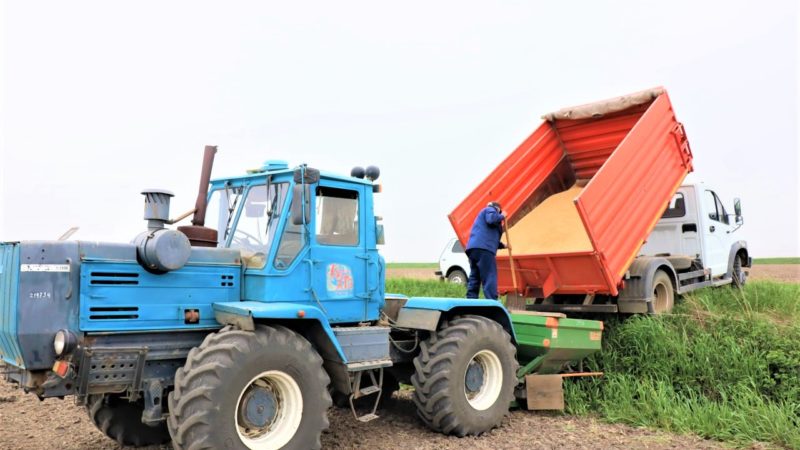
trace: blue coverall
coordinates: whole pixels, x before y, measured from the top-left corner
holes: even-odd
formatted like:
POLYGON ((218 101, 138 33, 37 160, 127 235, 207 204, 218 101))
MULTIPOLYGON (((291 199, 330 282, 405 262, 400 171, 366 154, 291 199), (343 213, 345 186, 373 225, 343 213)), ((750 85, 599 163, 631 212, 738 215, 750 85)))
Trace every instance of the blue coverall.
POLYGON ((485 298, 497 299, 497 280, 496 251, 501 247, 502 225, 505 216, 494 207, 488 206, 478 214, 472 226, 466 249, 470 264, 470 274, 467 285, 467 298, 478 298, 480 286, 482 282, 485 298))

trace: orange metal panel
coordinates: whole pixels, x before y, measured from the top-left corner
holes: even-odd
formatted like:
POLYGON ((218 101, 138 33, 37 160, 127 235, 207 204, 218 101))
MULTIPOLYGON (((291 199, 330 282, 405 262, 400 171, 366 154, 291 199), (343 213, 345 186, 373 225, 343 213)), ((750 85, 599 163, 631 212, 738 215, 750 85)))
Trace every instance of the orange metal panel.
MULTIPOLYGON (((512 223, 540 201, 566 180, 591 179, 575 203, 593 246, 593 251, 567 253, 526 255, 514 254, 515 265, 524 294, 543 298, 554 293, 574 294, 593 293, 617 295, 621 279, 687 173, 691 171, 691 153, 683 128, 675 118, 667 93, 663 93, 654 99, 643 104, 595 118, 574 120, 562 119, 543 123, 482 182, 448 217, 462 243, 466 244, 474 217, 490 200, 501 202, 512 223)), ((500 292, 510 292, 513 288, 508 257, 498 257, 498 286, 500 292)))
POLYGON ((667 94, 663 92, 649 107, 588 184, 576 201, 579 212, 596 251, 600 254, 609 284, 609 290, 613 295, 617 294, 617 285, 665 209, 667 202, 674 194, 687 174, 691 171, 691 153, 682 128, 676 119, 667 94))
POLYGON ((458 205, 448 217, 461 243, 466 246, 472 224, 479 211, 491 201, 499 201, 505 211, 513 215, 549 175, 564 156, 564 152, 552 127, 547 123, 543 123, 486 178, 467 198, 458 205))

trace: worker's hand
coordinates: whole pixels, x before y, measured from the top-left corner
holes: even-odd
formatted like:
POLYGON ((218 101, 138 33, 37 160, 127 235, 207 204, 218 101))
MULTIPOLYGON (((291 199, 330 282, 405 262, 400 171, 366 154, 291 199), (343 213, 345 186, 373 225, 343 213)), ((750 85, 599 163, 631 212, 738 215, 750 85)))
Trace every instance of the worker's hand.
POLYGON ((508 247, 501 241, 500 240, 498 247, 498 249, 505 249, 508 247))

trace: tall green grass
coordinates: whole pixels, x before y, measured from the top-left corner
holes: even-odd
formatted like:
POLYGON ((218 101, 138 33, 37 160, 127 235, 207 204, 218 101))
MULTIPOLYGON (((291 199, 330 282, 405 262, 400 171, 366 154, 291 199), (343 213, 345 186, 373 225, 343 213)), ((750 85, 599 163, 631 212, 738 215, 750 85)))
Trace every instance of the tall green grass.
MULTIPOLYGON (((758 442, 800 449, 800 285, 766 281, 752 281, 741 291, 730 288, 704 289, 696 292, 679 302, 673 314, 655 317, 637 316, 623 321, 615 319, 606 321, 603 352, 587 359, 585 369, 605 372, 604 378, 569 379, 565 384, 568 413, 579 415, 596 415, 607 421, 663 429, 678 433, 690 433, 743 446, 758 442)), ((464 287, 436 281, 387 279, 387 291, 413 296, 464 297, 464 287)))
POLYGON ((800 289, 800 285, 761 281, 749 283, 742 292, 730 288, 706 289, 688 297, 676 307, 674 314, 657 317, 634 317, 624 321, 607 321, 603 352, 588 359, 588 369, 606 372, 602 378, 565 383, 568 412, 575 414, 598 414, 608 421, 661 428, 678 433, 691 433, 744 446, 759 441, 800 449, 800 289))

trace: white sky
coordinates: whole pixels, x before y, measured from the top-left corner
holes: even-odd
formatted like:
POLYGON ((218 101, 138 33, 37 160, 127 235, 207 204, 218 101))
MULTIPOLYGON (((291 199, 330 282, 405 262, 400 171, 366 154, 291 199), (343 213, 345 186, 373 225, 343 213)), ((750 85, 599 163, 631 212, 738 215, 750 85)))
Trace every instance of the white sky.
POLYGON ((281 159, 348 174, 353 165, 379 165, 385 192, 376 198, 387 229, 386 259, 392 261, 434 261, 452 233, 445 215, 540 123, 539 115, 555 109, 662 85, 668 88, 679 119, 685 124, 695 156, 696 177, 714 185, 730 210, 732 197, 741 196, 746 223, 741 231, 755 256, 800 256, 798 208, 798 7, 796 1, 542 2, 358 2, 51 2, 7 1, 3 12, 2 103, 0 175, 0 240, 54 239, 71 226, 82 227, 75 239, 128 241, 143 229, 141 188, 158 187, 174 190, 173 216, 192 207, 204 144, 219 144, 214 176, 237 175, 267 159, 281 159))

